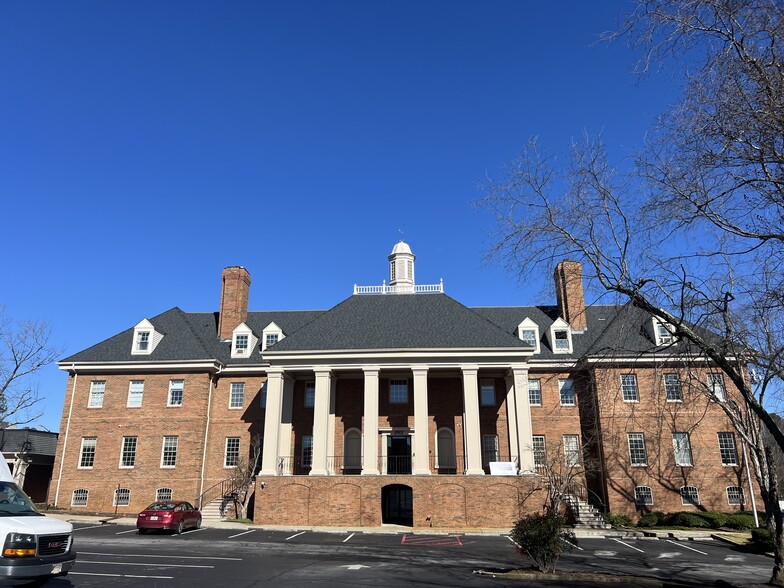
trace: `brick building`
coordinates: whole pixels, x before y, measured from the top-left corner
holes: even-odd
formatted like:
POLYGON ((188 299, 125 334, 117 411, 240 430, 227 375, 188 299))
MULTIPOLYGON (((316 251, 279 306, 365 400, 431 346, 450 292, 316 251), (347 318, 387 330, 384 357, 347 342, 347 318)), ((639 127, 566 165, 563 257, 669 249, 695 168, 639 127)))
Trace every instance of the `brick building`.
POLYGON ((50 497, 60 506, 99 511, 136 512, 158 497, 176 496, 208 506, 227 492, 230 470, 248 458, 255 439, 263 448, 255 489, 253 517, 257 523, 368 526, 389 522, 441 528, 508 527, 522 512, 540 512, 547 492, 541 473, 559 468, 575 477, 569 493, 602 509, 633 515, 646 510, 743 510, 748 492, 741 447, 718 402, 731 400, 720 375, 707 366, 687 365, 668 327, 630 305, 585 307, 580 264, 564 261, 555 269, 556 306, 466 307, 444 293, 443 284, 415 284, 415 257, 407 244, 399 242, 388 257, 390 281, 380 286, 354 286, 354 294, 329 310, 257 312, 247 310, 251 277, 242 266, 224 269, 219 313, 186 313, 176 307, 60 362, 69 377, 50 497))

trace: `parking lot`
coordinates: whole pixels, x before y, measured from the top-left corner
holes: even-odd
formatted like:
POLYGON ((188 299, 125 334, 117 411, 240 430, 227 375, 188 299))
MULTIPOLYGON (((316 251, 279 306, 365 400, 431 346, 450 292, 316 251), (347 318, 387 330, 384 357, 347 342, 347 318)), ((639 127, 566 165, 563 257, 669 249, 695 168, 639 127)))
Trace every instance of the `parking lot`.
MULTIPOLYGON (((516 554, 514 545, 507 535, 498 536, 396 532, 384 533, 321 533, 309 531, 209 528, 187 531, 181 535, 164 533, 140 536, 133 527, 110 524, 76 524, 74 533, 78 557, 76 566, 68 577, 53 580, 46 585, 51 588, 121 586, 240 586, 247 587, 268 584, 335 586, 384 584, 389 585, 472 586, 508 585, 509 580, 474 574, 479 569, 504 570, 528 566, 528 561, 516 554)), ((702 583, 720 579, 741 585, 766 582, 769 577, 773 560, 764 556, 745 553, 723 542, 713 540, 694 541, 582 538, 574 549, 561 558, 560 570, 631 575, 635 574, 702 583)))

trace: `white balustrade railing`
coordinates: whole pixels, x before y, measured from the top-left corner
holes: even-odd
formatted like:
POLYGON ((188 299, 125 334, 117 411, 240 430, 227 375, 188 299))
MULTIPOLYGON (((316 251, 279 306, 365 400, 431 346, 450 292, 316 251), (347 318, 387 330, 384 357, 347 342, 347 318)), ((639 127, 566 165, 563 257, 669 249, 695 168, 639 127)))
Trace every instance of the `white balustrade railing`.
POLYGON ((443 279, 437 284, 407 285, 387 285, 385 281, 382 285, 374 286, 364 286, 354 285, 354 294, 401 294, 424 293, 444 293, 443 279))

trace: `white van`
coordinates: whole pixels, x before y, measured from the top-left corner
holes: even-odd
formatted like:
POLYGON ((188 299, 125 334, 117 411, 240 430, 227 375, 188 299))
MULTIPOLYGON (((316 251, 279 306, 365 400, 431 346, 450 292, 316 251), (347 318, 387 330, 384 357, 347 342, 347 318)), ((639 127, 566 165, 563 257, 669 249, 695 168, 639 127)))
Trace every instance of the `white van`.
POLYGON ((77 555, 73 548, 73 529, 72 524, 44 516, 37 510, 31 500, 14 482, 9 467, 0 453, 0 544, 2 548, 0 555, 0 585, 8 585, 8 580, 39 581, 43 582, 54 576, 64 576, 73 566, 77 555))

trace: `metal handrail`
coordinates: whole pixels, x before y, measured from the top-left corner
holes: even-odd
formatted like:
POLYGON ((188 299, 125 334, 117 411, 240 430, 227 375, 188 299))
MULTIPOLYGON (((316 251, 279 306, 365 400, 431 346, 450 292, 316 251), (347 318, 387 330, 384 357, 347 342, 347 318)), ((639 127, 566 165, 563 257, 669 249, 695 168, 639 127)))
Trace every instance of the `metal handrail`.
POLYGON ((219 497, 225 497, 236 493, 238 489, 232 479, 225 479, 211 486, 200 495, 197 502, 198 504, 198 508, 201 510, 205 504, 208 504, 219 497))

